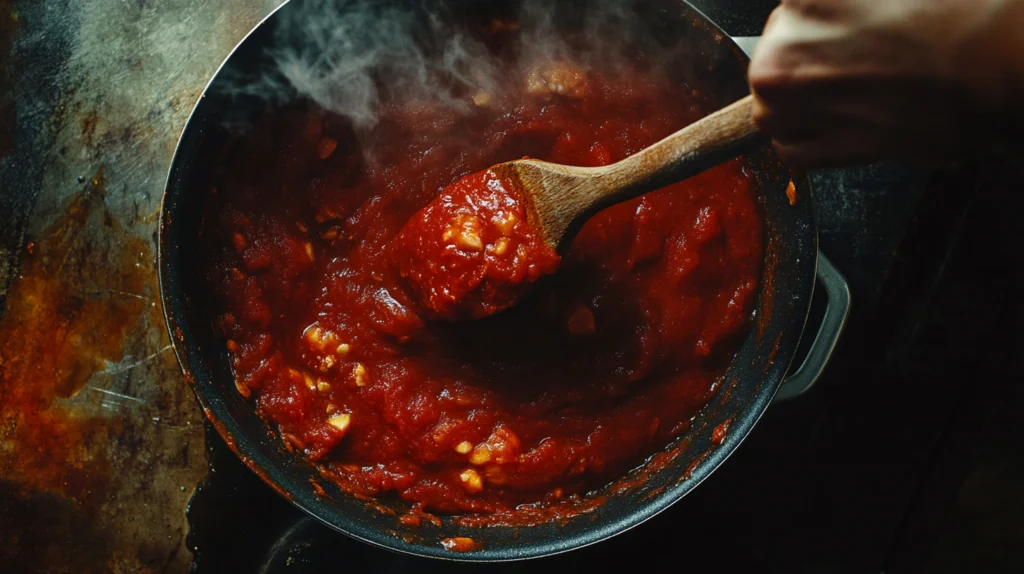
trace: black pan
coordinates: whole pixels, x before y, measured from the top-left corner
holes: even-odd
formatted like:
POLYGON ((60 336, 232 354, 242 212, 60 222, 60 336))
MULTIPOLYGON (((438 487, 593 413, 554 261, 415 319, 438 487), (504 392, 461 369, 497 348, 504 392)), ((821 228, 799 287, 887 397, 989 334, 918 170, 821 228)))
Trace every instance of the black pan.
MULTIPOLYGON (((768 145, 749 158, 759 183, 766 222, 767 252, 755 322, 728 369, 723 387, 686 435, 668 448, 671 455, 661 468, 642 467, 623 479, 631 486, 602 492, 608 499, 597 509, 578 518, 526 527, 470 527, 449 516, 440 526, 407 527, 398 521, 405 507, 400 501, 383 499, 377 503, 358 500, 321 480, 315 466, 286 450, 279 435, 254 413, 253 404, 236 393, 222 340, 213 326, 200 264, 198 237, 203 201, 221 149, 230 136, 225 118, 247 118, 267 105, 262 100, 226 94, 225 79, 261 73, 266 49, 274 45, 276 23, 304 0, 292 0, 259 26, 231 54, 196 106, 182 136, 169 173, 163 204, 159 243, 160 282, 167 325, 180 364, 213 426, 244 462, 279 493, 326 524, 350 536, 392 550, 430 557, 479 561, 515 560, 559 553, 601 541, 637 525, 673 504, 708 477, 740 444, 780 391, 804 329, 817 271, 834 299, 806 363, 781 393, 790 397, 809 387, 821 372, 844 322, 848 293, 841 278, 818 253, 814 215, 807 180, 796 177, 797 202, 791 205, 785 192, 791 177, 768 145), (444 548, 442 539, 465 536, 477 542, 475 551, 456 554, 444 548), (712 430, 728 421, 728 432, 719 445, 712 442, 712 430), (316 493, 312 480, 321 483, 327 495, 316 493)), ((718 109, 746 95, 746 56, 726 35, 692 7, 677 0, 639 0, 635 9, 649 22, 652 36, 667 43, 683 41, 690 47, 686 70, 705 75, 698 84, 713 88, 709 102, 718 109)), ((498 2, 451 2, 437 12, 454 15, 475 9, 514 13, 515 5, 498 2)))

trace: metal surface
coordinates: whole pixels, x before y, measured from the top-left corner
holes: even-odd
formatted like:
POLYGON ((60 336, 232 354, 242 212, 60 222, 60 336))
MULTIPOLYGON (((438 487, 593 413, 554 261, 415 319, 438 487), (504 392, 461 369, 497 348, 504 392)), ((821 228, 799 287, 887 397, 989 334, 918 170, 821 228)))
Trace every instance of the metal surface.
POLYGON ((805 358, 796 371, 786 377, 774 398, 774 402, 791 400, 809 391, 818 381, 824 372, 843 332, 849 315, 851 302, 849 286, 842 275, 819 250, 817 257, 817 278, 824 287, 828 300, 826 309, 818 330, 805 358))
MULTIPOLYGON (((282 442, 253 411, 252 406, 234 390, 222 343, 212 328, 204 303, 210 300, 194 263, 198 258, 196 239, 204 191, 217 153, 228 136, 220 119, 230 112, 233 118, 257 111, 224 97, 214 82, 188 123, 171 169, 163 210, 160 240, 160 268, 166 315, 178 357, 217 431, 249 467, 298 506, 347 535, 391 549, 431 557, 466 560, 512 560, 559 553, 593 543, 622 532, 659 513, 699 484, 733 452, 767 408, 795 353, 809 305, 813 286, 816 245, 810 194, 805 180, 797 182, 799 200, 791 206, 784 191, 790 178, 767 147, 751 158, 762 187, 769 234, 768 257, 756 325, 726 375, 726 388, 696 421, 694 429, 668 451, 662 468, 637 471, 607 491, 607 501, 581 518, 523 528, 497 526, 480 529, 447 517, 441 527, 412 528, 398 522, 404 508, 396 502, 365 503, 346 495, 331 483, 319 483, 319 473, 312 465, 284 449, 282 442), (453 554, 442 548, 441 540, 455 535, 473 538, 481 549, 467 554, 453 554), (725 423, 730 429, 721 444, 712 443, 712 430, 725 423), (632 485, 616 492, 616 486, 632 485)), ((673 41, 685 38, 715 71, 696 82, 721 101, 708 102, 718 108, 746 94, 745 58, 721 31, 685 5, 680 11, 661 11, 658 18, 672 18, 673 41)), ((273 29, 268 25, 255 32, 227 63, 236 78, 245 74, 239 70, 257 69, 264 47, 274 41, 273 29)), ((501 9, 496 2, 486 9, 501 9)))
POLYGON ((207 468, 201 415, 176 366, 162 322, 155 265, 155 243, 158 203, 173 147, 195 100, 217 65, 241 37, 277 3, 259 0, 136 2, 113 0, 4 0, 0 2, 0 305, 4 309, 0 324, 0 565, 4 572, 186 572, 192 559, 185 546, 185 504, 207 468))

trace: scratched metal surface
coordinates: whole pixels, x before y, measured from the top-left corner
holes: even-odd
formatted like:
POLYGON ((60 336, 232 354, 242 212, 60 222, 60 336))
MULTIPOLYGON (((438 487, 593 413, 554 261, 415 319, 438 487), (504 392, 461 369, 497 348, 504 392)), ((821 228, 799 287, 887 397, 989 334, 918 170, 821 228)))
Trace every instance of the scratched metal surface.
POLYGON ((0 0, 0 310, 0 544, 0 570, 7 572, 186 572, 192 559, 184 544, 186 502, 207 468, 201 420, 196 402, 182 381, 163 328, 154 263, 157 214, 164 178, 179 133, 198 94, 232 47, 280 0, 0 0))

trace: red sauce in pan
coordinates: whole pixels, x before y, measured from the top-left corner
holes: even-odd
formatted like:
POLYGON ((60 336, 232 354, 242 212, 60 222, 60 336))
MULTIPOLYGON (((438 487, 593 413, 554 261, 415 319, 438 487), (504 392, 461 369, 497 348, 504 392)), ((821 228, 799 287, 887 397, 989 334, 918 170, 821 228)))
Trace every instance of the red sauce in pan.
MULTIPOLYGON (((226 155, 205 215, 206 268, 239 390, 298 452, 324 466, 327 475, 347 489, 366 495, 395 495, 423 509, 444 512, 500 512, 525 503, 553 503, 607 484, 686 431, 693 416, 710 398, 751 317, 763 255, 762 220, 753 183, 740 160, 598 214, 586 224, 560 263, 513 220, 523 215, 514 198, 495 199, 479 222, 466 221, 445 239, 447 228, 420 229, 430 242, 413 245, 397 236, 404 225, 454 181, 496 163, 527 156, 572 165, 606 165, 648 146, 710 111, 685 88, 639 72, 627 77, 573 76, 552 93, 526 88, 467 111, 432 105, 406 104, 387 108, 376 128, 357 138, 342 118, 297 109, 272 112, 226 155), (457 322, 432 321, 431 316, 453 312, 450 301, 467 300, 473 303, 454 312, 471 317, 488 304, 492 286, 511 283, 531 290, 520 303, 490 318, 457 322), (401 262, 419 249, 437 256, 416 282, 401 262), (429 289, 444 274, 455 274, 456 297, 429 289), (458 238, 467 228, 478 237, 458 238), (542 277, 556 263, 559 272, 542 277)), ((454 198, 430 207, 460 212, 454 198)))
POLYGON ((428 317, 445 320, 454 320, 486 317, 512 306, 542 276, 556 271, 559 259, 553 248, 544 243, 527 219, 522 199, 512 185, 488 169, 465 176, 443 190, 440 196, 409 220, 389 249, 395 268, 407 290, 428 317))

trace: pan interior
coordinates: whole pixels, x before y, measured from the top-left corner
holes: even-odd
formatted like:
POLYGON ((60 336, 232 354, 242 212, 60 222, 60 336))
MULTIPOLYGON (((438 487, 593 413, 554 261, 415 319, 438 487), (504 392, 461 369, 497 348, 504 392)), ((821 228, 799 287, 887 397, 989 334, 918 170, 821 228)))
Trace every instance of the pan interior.
MULTIPOLYGON (((160 246, 161 285, 169 330, 181 363, 219 432, 262 477, 323 522, 349 535, 390 549, 427 556, 466 560, 509 560, 551 554, 590 544, 634 526, 668 506, 703 480, 736 448, 766 408, 784 376, 801 334, 813 287, 816 243, 810 197, 804 180, 797 181, 797 204, 790 205, 785 192, 790 177, 767 146, 748 158, 756 174, 766 221, 766 261, 754 324, 725 375, 722 389, 698 417, 690 431, 651 462, 598 494, 605 502, 578 518, 523 527, 509 526, 474 527, 446 517, 443 526, 408 527, 397 520, 407 509, 396 500, 365 501, 343 493, 300 456, 286 451, 280 438, 255 413, 251 404, 236 392, 222 341, 213 327, 209 296, 198 264, 203 195, 234 129, 267 108, 266 94, 238 90, 239 78, 259 78, 270 66, 266 56, 286 37, 279 26, 304 5, 326 0, 292 0, 244 41, 216 76, 189 121, 172 164, 163 207, 160 246), (442 539, 467 536, 478 544, 475 552, 455 555, 441 546, 442 539), (727 423, 729 430, 721 444, 712 443, 713 429, 727 423)), ((684 43, 686 60, 678 62, 680 80, 702 85, 716 109, 746 95, 745 56, 727 37, 690 6, 670 0, 630 2, 630 11, 649 26, 649 41, 669 52, 684 43)), ((471 21, 513 20, 522 7, 514 2, 432 2, 424 12, 459 26, 471 21)), ((554 13, 553 27, 571 32, 583 25, 578 4, 566 4, 554 13)))

